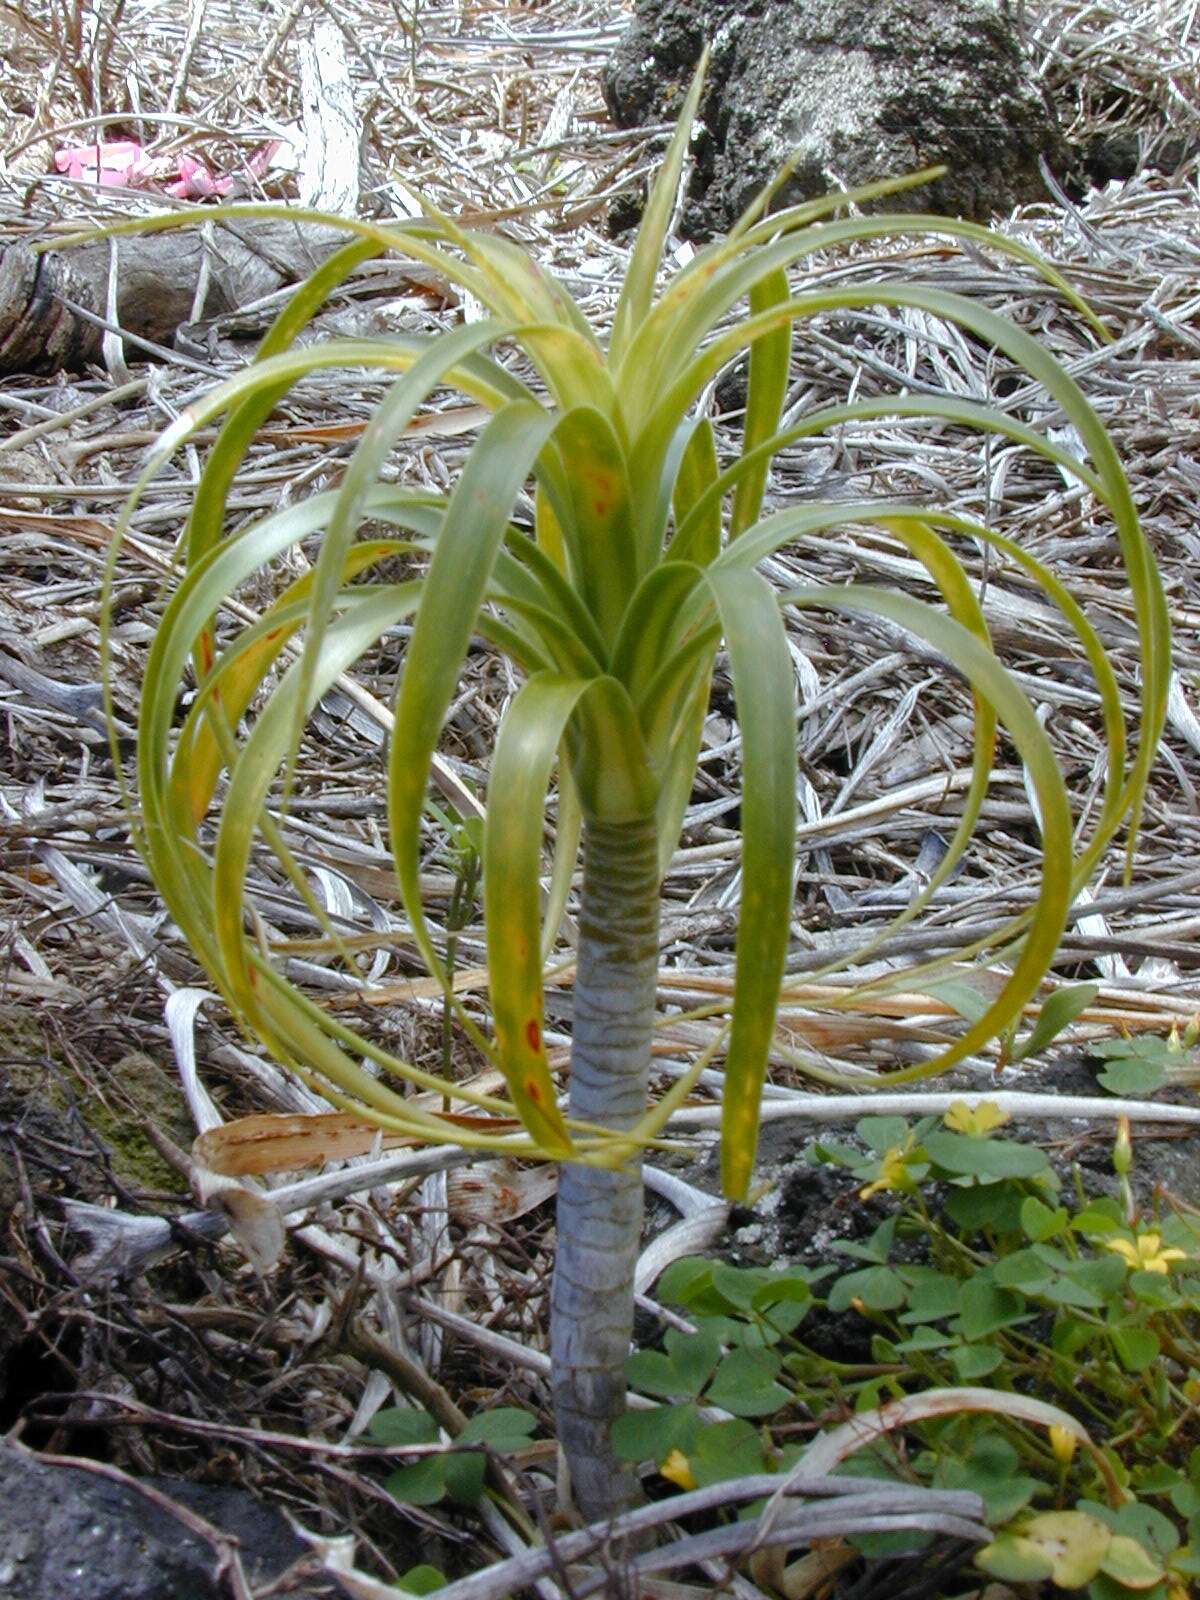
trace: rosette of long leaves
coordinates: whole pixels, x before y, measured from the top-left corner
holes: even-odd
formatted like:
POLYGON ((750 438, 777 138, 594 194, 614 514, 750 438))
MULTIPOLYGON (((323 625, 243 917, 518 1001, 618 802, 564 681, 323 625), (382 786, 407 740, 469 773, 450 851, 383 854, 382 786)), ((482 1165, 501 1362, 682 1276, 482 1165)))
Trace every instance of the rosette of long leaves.
POLYGON ((659 286, 659 269, 699 92, 697 79, 647 205, 607 340, 594 331, 562 286, 510 240, 432 213, 389 227, 329 217, 352 237, 295 295, 248 366, 191 406, 151 453, 143 485, 196 430, 219 424, 181 543, 181 567, 148 661, 138 743, 139 843, 172 915, 240 1021, 333 1103, 399 1135, 474 1144, 564 1161, 555 1310, 562 1328, 560 1422, 585 1509, 597 1516, 621 1501, 604 1431, 620 1400, 640 1196, 636 1154, 661 1132, 682 1088, 652 1108, 645 1101, 655 990, 659 890, 690 795, 717 651, 726 653, 741 734, 743 835, 735 991, 724 1058, 723 1179, 729 1195, 745 1193, 753 1165, 760 1100, 788 942, 796 826, 796 702, 783 613, 793 606, 887 619, 937 654, 974 692, 975 750, 961 821, 934 879, 897 921, 916 915, 953 870, 973 836, 1001 727, 1027 770, 1043 847, 1037 902, 977 950, 1009 965, 1002 991, 947 1051, 899 1077, 941 1072, 1010 1025, 1034 993, 1058 944, 1072 897, 1123 825, 1136 823, 1165 710, 1170 651, 1164 594, 1114 447, 1075 382, 1030 335, 988 309, 936 286, 897 282, 806 287, 798 271, 817 250, 932 230, 1018 257, 1104 333, 1061 275, 1024 247, 965 221, 892 213, 836 217, 846 199, 879 199, 899 182, 767 214, 769 194, 659 286), (339 677, 401 625, 408 632, 389 747, 386 802, 397 885, 414 940, 432 974, 445 978, 417 875, 432 761, 473 637, 510 656, 523 680, 504 715, 491 763, 482 848, 493 1035, 460 1018, 501 1071, 507 1095, 476 1093, 397 1058, 290 982, 270 958, 245 887, 253 853, 266 849, 316 916, 324 913, 285 840, 282 818, 305 722, 339 677), (763 513, 771 458, 804 438, 850 421, 923 416, 1009 438, 1079 479, 1113 525, 1127 571, 1143 666, 1136 746, 1130 750, 1115 678, 1093 626, 1058 577, 1007 537, 966 517, 901 501, 837 501, 763 513), (1038 381, 1084 445, 1083 461, 991 404, 912 395, 848 402, 781 427, 791 348, 810 318, 875 305, 912 310, 956 324, 1038 381), (1055 757, 1033 708, 993 650, 982 607, 955 549, 983 544, 1020 569, 1059 610, 1094 673, 1107 748, 1105 785, 1086 837, 1079 836, 1055 757), (230 531, 229 490, 261 423, 299 381, 328 368, 391 380, 337 487, 230 531), (387 250, 432 267, 485 308, 485 317, 438 335, 296 342, 313 313, 356 265, 387 250), (873 586, 775 590, 759 569, 779 549, 858 524, 886 530, 924 566, 938 603, 873 586), (424 402, 449 386, 490 412, 450 494, 438 496, 386 481, 380 470, 424 402), (543 1042, 543 973, 583 848, 570 1106, 561 1107, 543 1042), (697 400, 724 367, 746 357, 749 377, 742 451, 723 464, 697 400), (313 563, 250 621, 238 597, 301 546, 313 563), (581 1355, 588 1319, 622 1301, 600 1357, 581 1355), (549 894, 543 895, 544 815, 556 785, 558 816, 549 894), (197 688, 180 727, 175 708, 190 671, 197 688), (443 1114, 438 1097, 471 1107, 461 1120, 443 1114), (386 575, 398 554, 413 575, 398 583, 386 575), (503 362, 518 350, 528 382, 503 362))

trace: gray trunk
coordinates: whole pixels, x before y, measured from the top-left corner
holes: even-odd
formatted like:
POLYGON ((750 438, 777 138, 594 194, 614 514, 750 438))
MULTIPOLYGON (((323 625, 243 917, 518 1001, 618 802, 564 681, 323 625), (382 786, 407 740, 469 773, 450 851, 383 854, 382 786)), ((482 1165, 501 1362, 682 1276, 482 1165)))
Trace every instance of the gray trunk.
MULTIPOLYGON (((636 1499, 637 1476, 617 1463, 609 1440, 612 1423, 624 1412, 625 1368, 632 1334, 634 1273, 641 1232, 643 1196, 640 1158, 616 1172, 567 1163, 560 1173, 552 1312, 553 1385, 558 1436, 568 1464, 575 1503, 589 1521, 614 1515, 636 1499)), ((570 1115, 616 1129, 630 1129, 645 1113, 656 988, 659 904, 656 832, 653 819, 619 825, 591 824, 585 834, 570 1085, 570 1115)))

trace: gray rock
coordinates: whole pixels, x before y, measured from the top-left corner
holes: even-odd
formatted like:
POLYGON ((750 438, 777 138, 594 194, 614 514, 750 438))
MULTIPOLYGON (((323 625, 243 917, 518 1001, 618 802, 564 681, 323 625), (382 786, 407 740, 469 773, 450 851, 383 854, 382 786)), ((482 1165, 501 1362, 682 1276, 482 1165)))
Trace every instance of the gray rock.
POLYGON ((630 126, 674 116, 706 42, 712 49, 692 191, 683 230, 697 239, 724 231, 791 155, 798 164, 781 200, 788 202, 942 163, 951 168, 945 176, 902 197, 902 207, 984 220, 1045 194, 1037 159, 1064 173, 1070 159, 1054 116, 1037 87, 1001 0, 756 0, 737 8, 728 0, 640 0, 632 23, 605 71, 604 88, 610 111, 619 125, 630 126))
MULTIPOLYGON (((210 1545, 136 1490, 83 1469, 50 1466, 0 1439, 0 1600, 220 1600, 230 1592, 216 1578, 217 1557, 210 1545)), ((277 1578, 307 1551, 281 1515, 238 1489, 156 1479, 155 1487, 238 1540, 241 1560, 251 1587, 262 1586, 277 1578)), ((279 1591, 291 1600, 312 1600, 329 1590, 310 1586, 279 1591)))

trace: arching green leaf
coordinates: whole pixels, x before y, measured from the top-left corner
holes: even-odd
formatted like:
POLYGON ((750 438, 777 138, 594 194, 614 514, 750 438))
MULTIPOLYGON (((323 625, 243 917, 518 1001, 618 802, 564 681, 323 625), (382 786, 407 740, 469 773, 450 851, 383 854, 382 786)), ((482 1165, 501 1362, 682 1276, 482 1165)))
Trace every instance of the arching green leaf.
POLYGON ((652 304, 655 281, 660 265, 703 86, 708 57, 706 50, 694 74, 661 166, 653 184, 624 277, 610 341, 610 364, 616 370, 647 315, 652 304))
POLYGON ((1034 918, 1015 965, 999 995, 978 1021, 970 1025, 956 1043, 928 1062, 890 1076, 893 1083, 939 1074, 981 1047, 1018 1017, 1024 1005, 1033 997, 1053 957, 1065 924, 1072 893, 1071 819, 1065 788, 1050 745, 1029 702, 989 649, 949 617, 910 597, 863 585, 851 588, 795 589, 782 595, 784 602, 809 607, 829 607, 849 614, 878 615, 900 624, 938 649, 966 676, 979 694, 989 700, 1017 747, 1037 795, 1042 835, 1042 878, 1034 918))
POLYGON ((483 851, 485 912, 494 1019, 501 1067, 517 1110, 530 1133, 553 1154, 568 1155, 572 1146, 557 1106, 545 1053, 541 921, 539 886, 547 789, 566 725, 589 686, 588 680, 545 673, 529 679, 508 708, 497 741, 489 787, 483 851))
POLYGON ((388 799, 392 849, 401 893, 423 956, 432 972, 441 977, 443 969, 432 944, 422 906, 418 870, 419 832, 430 763, 509 521, 513 502, 554 425, 554 418, 535 405, 516 401, 499 412, 480 435, 450 499, 443 527, 429 566, 421 607, 416 619, 397 698, 396 723, 389 759, 388 799))
POLYGON ((712 570, 705 579, 720 617, 730 661, 742 744, 742 876, 736 954, 736 990, 722 1106, 722 1185, 730 1198, 745 1196, 754 1160, 762 1090, 789 936, 793 885, 796 801, 795 702, 790 656, 774 593, 764 579, 743 569, 712 570))
MULTIPOLYGON (((776 434, 787 390, 791 345, 791 327, 783 324, 764 335, 750 347, 748 387, 742 456, 753 453, 757 446, 776 434)), ((759 513, 770 459, 765 453, 738 479, 730 525, 730 539, 734 539, 755 521, 759 513)), ((755 281, 749 294, 751 313, 757 313, 786 302, 790 293, 786 272, 781 268, 755 281)))

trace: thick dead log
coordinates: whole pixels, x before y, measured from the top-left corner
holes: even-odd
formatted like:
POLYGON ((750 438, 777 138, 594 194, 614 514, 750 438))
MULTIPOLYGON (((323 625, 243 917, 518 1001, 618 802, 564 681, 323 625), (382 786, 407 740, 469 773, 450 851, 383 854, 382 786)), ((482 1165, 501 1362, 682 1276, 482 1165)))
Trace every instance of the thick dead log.
MULTIPOLYGON (((234 312, 289 284, 299 282, 351 235, 335 228, 276 219, 202 225, 37 253, 20 239, 0 247, 0 375, 77 370, 102 360, 103 329, 69 309, 73 304, 104 318, 115 251, 116 318, 124 331, 169 347, 180 324, 234 312), (202 305, 196 308, 197 289, 207 271, 202 305)), ((128 347, 129 358, 140 359, 139 349, 128 347)))

